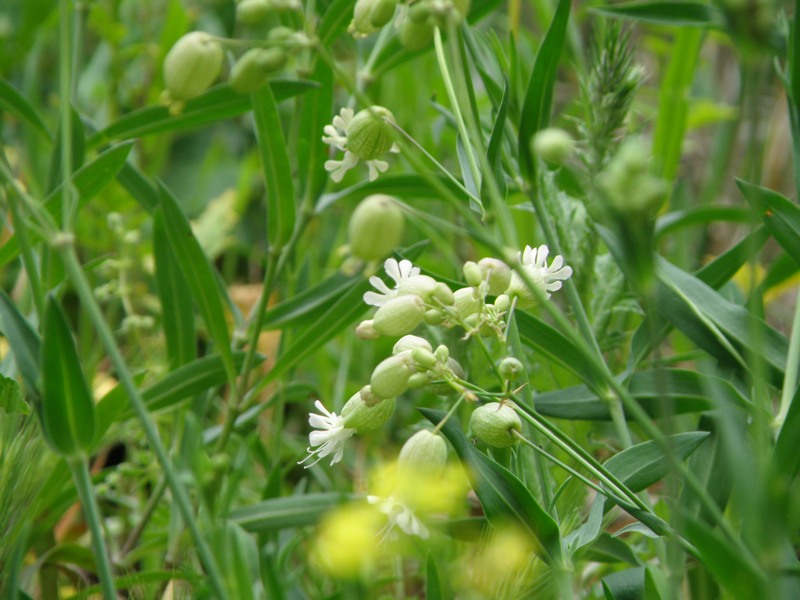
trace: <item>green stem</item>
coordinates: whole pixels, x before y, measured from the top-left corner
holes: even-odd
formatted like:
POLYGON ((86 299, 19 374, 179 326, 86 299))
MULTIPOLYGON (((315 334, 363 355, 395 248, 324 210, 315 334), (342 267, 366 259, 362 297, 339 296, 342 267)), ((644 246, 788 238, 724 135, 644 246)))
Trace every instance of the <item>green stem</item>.
MULTIPOLYGON (((445 57, 440 28, 436 27, 434 31, 434 41, 437 59, 441 71, 444 84, 451 104, 451 108, 466 152, 469 169, 474 183, 477 189, 480 189, 481 181, 481 174, 475 158, 471 140, 461 111, 459 103, 445 57)), ((478 198, 477 202, 481 209, 481 216, 485 216, 484 208, 481 201, 478 198)))
POLYGON ((134 547, 144 530, 147 524, 154 513, 166 489, 166 479, 162 477, 158 482, 156 486, 151 493, 146 505, 138 522, 125 541, 119 552, 119 557, 125 557, 134 547))
POLYGON ((623 508, 632 505, 628 502, 609 490, 595 483, 585 476, 548 452, 516 430, 511 430, 517 438, 537 453, 543 456, 572 475, 574 477, 600 494, 610 499, 623 508))
POLYGON ((776 433, 779 435, 788 413, 798 382, 798 370, 800 366, 800 302, 797 301, 793 318, 789 349, 787 357, 779 411, 774 423, 776 433))
POLYGON ((200 530, 192 510, 188 494, 181 479, 177 475, 136 385, 111 331, 105 320, 77 257, 75 250, 67 234, 62 234, 62 239, 55 244, 64 264, 66 271, 83 306, 87 312, 110 359, 118 378, 127 394, 131 407, 138 417, 150 446, 156 455, 179 510, 191 533, 198 555, 208 574, 211 585, 218 599, 227 599, 227 595, 215 560, 200 530))
POLYGON ((71 457, 68 461, 86 519, 91 532, 93 551, 103 594, 104 600, 117 600, 112 572, 108 554, 101 527, 101 519, 85 457, 71 457))
POLYGON ((60 141, 63 194, 62 209, 62 227, 64 231, 71 232, 72 218, 74 211, 74 202, 72 184, 72 124, 71 103, 72 87, 71 80, 72 44, 71 27, 73 22, 71 4, 68 0, 59 0, 59 80, 61 137, 60 141))
POLYGON ((27 226, 13 191, 8 197, 10 209, 14 223, 14 231, 19 241, 19 245, 25 270, 30 287, 33 300, 37 315, 41 318, 44 313, 44 307, 45 303, 43 290, 35 256, 27 232, 27 226))

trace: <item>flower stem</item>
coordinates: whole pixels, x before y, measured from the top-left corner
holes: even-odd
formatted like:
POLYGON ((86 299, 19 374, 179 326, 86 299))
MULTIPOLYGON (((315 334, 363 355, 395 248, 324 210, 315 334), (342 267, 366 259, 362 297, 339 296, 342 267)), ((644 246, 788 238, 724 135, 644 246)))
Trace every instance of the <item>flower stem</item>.
POLYGON ((191 533, 198 555, 208 574, 211 585, 217 598, 224 599, 228 597, 215 560, 200 530, 193 513, 186 488, 174 469, 154 423, 148 412, 143 400, 111 331, 102 314, 72 245, 63 243, 57 247, 65 268, 84 309, 88 314, 108 355, 122 385, 128 396, 129 401, 141 424, 148 442, 161 466, 178 508, 191 533))
POLYGON ((104 600, 117 600, 116 592, 108 553, 102 532, 100 515, 85 457, 81 456, 67 459, 91 534, 91 540, 104 600))

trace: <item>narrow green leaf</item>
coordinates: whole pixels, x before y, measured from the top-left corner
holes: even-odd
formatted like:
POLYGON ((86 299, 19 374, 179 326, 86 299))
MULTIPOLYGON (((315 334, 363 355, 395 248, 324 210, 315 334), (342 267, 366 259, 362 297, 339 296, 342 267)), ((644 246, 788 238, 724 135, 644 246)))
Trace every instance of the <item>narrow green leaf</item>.
POLYGON ((800 266, 800 208, 778 193, 763 187, 759 186, 737 179, 736 183, 753 210, 759 214, 771 235, 791 258, 800 266))
POLYGON ((7 339, 19 371, 25 384, 29 395, 35 395, 38 389, 39 367, 41 341, 37 332, 28 320, 20 312, 17 306, 4 290, 0 289, 0 321, 3 333, 7 339))
POLYGON ((25 121, 41 134, 49 140, 52 140, 52 134, 40 115, 34 107, 11 83, 0 77, 0 109, 4 110, 12 114, 25 121))
POLYGON ((632 2, 608 6, 592 7, 591 11, 610 17, 620 18, 660 25, 688 27, 721 27, 724 23, 724 15, 714 6, 692 2, 677 1, 663 2, 632 2))
MULTIPOLYGON (((502 95, 493 126, 486 152, 486 159, 487 163, 492 169, 495 180, 498 185, 501 196, 504 196, 506 191, 506 181, 502 167, 502 145, 505 135, 505 128, 509 104, 510 94, 508 79, 504 79, 504 86, 502 95)), ((488 199, 488 194, 484 191, 484 200, 488 199)), ((487 186, 483 186, 484 190, 487 186)))
POLYGON ((535 349, 573 373, 590 386, 600 380, 595 368, 583 357, 583 353, 568 339, 549 325, 530 314, 523 311, 515 311, 515 317, 520 335, 527 346, 535 349))
POLYGON ((658 114, 653 137, 653 156, 658 175, 665 181, 672 182, 675 178, 679 164, 687 125, 689 102, 689 95, 703 39, 703 32, 689 29, 680 29, 671 48, 669 66, 660 87, 658 114))
MULTIPOLYGON (((670 460, 664 453, 660 444, 651 440, 633 446, 622 451, 606 461, 603 465, 626 485, 632 492, 638 492, 650 486, 666 476, 670 468, 670 460)), ((675 459, 682 461, 698 448, 701 443, 709 436, 709 432, 687 432, 664 437, 675 459)))
POLYGON ((644 600, 644 585, 645 567, 635 567, 625 570, 616 572, 606 576, 601 580, 604 594, 607 600, 644 600))
POLYGON ((718 222, 749 223, 753 221, 751 211, 744 207, 738 206, 696 206, 682 210, 669 212, 658 218, 655 228, 656 238, 690 226, 706 226, 711 223, 718 222))
POLYGON ((311 319, 316 320, 326 309, 333 302, 355 285, 364 280, 360 277, 350 277, 338 272, 319 283, 290 297, 270 308, 264 318, 264 330, 289 327, 311 319))
POLYGON ((117 178, 121 185, 126 189, 133 199, 137 201, 147 212, 152 212, 159 204, 158 190, 155 186, 144 173, 130 162, 126 162, 117 174, 117 178))
MULTIPOLYGON (((538 503, 524 484, 509 471, 475 448, 467 439, 455 419, 449 419, 440 430, 450 442, 464 465, 468 476, 490 522, 497 524, 513 520, 520 524, 533 538, 538 544, 540 557, 552 565, 560 565, 563 560, 561 538, 558 524, 538 503)), ((438 424, 445 416, 444 412, 420 407, 420 411, 432 424, 438 424)))
POLYGON ((565 43, 571 4, 571 0, 558 0, 553 19, 537 53, 526 91, 519 123, 519 144, 518 149, 520 167, 524 176, 530 181, 534 180, 535 164, 530 147, 530 143, 534 134, 549 124, 553 90, 563 47, 565 43))
POLYGON ((63 455, 75 455, 90 448, 94 433, 94 405, 91 393, 84 377, 79 357, 65 316, 55 297, 49 296, 44 314, 41 352, 42 404, 41 417, 45 439, 54 451, 63 455))
POLYGON ((317 31, 317 36, 321 44, 329 47, 331 42, 336 39, 345 32, 353 16, 353 6, 356 0, 334 0, 324 12, 317 31))
POLYGON ((754 347, 754 339, 758 339, 758 346, 761 350, 760 355, 766 364, 778 374, 782 374, 785 367, 788 342, 784 336, 741 306, 729 301, 703 282, 662 259, 657 262, 660 284, 657 289, 657 307, 664 317, 699 345, 722 360, 747 368, 748 364, 742 364, 738 357, 749 348, 754 347), (732 354, 729 344, 733 342, 739 356, 732 354), (715 329, 710 328, 709 323, 713 325, 715 329))
MULTIPOLYGON (((764 227, 760 227, 755 231, 747 236, 743 240, 709 263, 695 273, 697 279, 714 289, 718 289, 728 282, 751 257, 766 241, 769 237, 768 233, 764 227)), ((636 366, 663 340, 671 329, 669 325, 664 325, 658 333, 654 335, 650 329, 650 324, 645 321, 634 333, 631 347, 630 364, 636 366)))
POLYGON ((446 596, 444 594, 439 573, 433 553, 429 552, 426 560, 425 571, 426 575, 425 600, 445 600, 446 596))
POLYGON ((307 356, 314 352, 353 322, 369 308, 362 300, 363 293, 369 288, 368 282, 363 281, 351 287, 315 321, 296 337, 290 347, 281 353, 273 367, 261 381, 257 387, 261 389, 307 356))
POLYGON ((630 546, 619 538, 613 536, 603 531, 591 544, 582 548, 577 556, 581 560, 600 562, 621 562, 636 566, 640 566, 642 562, 630 546))
MULTIPOLYGON (((180 366, 157 382, 142 390, 142 398, 150 411, 162 410, 171 407, 180 401, 215 387, 222 385, 226 382, 225 364, 220 356, 215 354, 197 359, 191 362, 180 366)), ((237 370, 244 364, 245 352, 235 352, 233 356, 234 364, 237 370)), ((259 355, 256 359, 256 366, 264 360, 259 355)), ((134 416, 131 410, 128 416, 134 416)))
POLYGON ((763 574, 757 570, 756 566, 745 558, 721 533, 698 519, 689 515, 684 515, 681 521, 685 538, 696 548, 704 565, 712 572, 716 580, 725 587, 733 597, 739 597, 742 591, 746 589, 751 597, 761 597, 766 590, 766 582, 763 574))
POLYGON ((160 201, 163 212, 165 228, 172 250, 194 300, 226 368, 229 379, 235 378, 236 373, 230 343, 230 336, 220 292, 210 263, 193 233, 188 220, 175 199, 165 187, 160 186, 160 201))
POLYGON ((277 104, 270 87, 266 86, 251 96, 256 127, 255 131, 265 179, 266 191, 268 239, 272 250, 280 249, 291 236, 296 220, 296 203, 292 172, 277 104))
MULTIPOLYGON (((182 113, 176 116, 171 115, 165 106, 151 106, 127 114, 105 128, 91 135, 87 140, 87 146, 93 147, 110 140, 137 137, 159 133, 189 129, 241 115, 251 110, 250 97, 236 93, 227 83, 213 88, 201 96, 188 101, 182 113)), ((312 82, 297 80, 272 79, 269 85, 278 101, 298 95, 317 86, 312 82)))
MULTIPOLYGON (((77 111, 72 108, 70 109, 71 119, 71 142, 69 146, 71 153, 71 169, 73 172, 80 168, 84 162, 86 146, 85 139, 85 127, 77 111)), ((52 153, 50 159, 50 167, 47 180, 46 189, 49 195, 61 183, 63 175, 62 158, 62 145, 61 124, 59 124, 59 128, 56 135, 56 139, 52 147, 52 153)))
POLYGON ((155 265, 155 276, 158 293, 161 304, 161 321, 164 332, 169 360, 170 371, 193 360, 196 356, 196 346, 193 305, 190 290, 172 251, 164 224, 160 206, 153 212, 153 250, 155 265))
POLYGON ((800 453, 798 449, 800 445, 800 387, 795 392, 785 419, 777 438, 772 458, 773 466, 776 472, 784 477, 787 482, 792 481, 800 471, 800 453))
MULTIPOLYGON (((693 371, 677 369, 661 369, 635 372, 628 383, 629 392, 645 411, 653 418, 668 417, 678 414, 707 411, 718 407, 720 400, 749 410, 750 404, 728 381, 693 371), (717 399, 708 398, 708 386, 712 381, 722 395, 717 399)), ((584 420, 609 420, 611 416, 607 404, 585 385, 581 385, 535 395, 535 406, 538 413, 549 417, 584 420)))
MULTIPOLYGON (((309 91, 302 97, 302 110, 300 116, 299 132, 297 138, 297 164, 301 173, 299 193, 304 198, 318 198, 328 183, 328 174, 324 167, 324 162, 327 155, 327 147, 319 133, 331 122, 335 112, 333 105, 333 94, 334 90, 332 69, 323 61, 318 60, 310 79, 319 84, 318 88, 309 91)), ((330 14, 332 9, 325 12, 326 17, 330 14)))
POLYGON ((330 492, 326 493, 307 494, 269 499, 263 502, 234 510, 229 516, 232 520, 247 531, 254 533, 266 533, 286 528, 299 527, 315 524, 326 512, 344 503, 356 499, 353 495, 330 492))

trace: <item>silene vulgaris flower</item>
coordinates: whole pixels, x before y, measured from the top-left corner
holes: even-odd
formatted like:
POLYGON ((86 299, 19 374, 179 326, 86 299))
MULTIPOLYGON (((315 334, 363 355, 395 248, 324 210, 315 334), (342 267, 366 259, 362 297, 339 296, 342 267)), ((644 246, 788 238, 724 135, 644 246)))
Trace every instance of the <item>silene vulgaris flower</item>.
POLYGON ((380 293, 369 291, 363 295, 363 299, 366 304, 374 306, 381 306, 398 295, 399 288, 406 282, 416 277, 423 277, 419 268, 413 266, 410 260, 404 259, 398 262, 395 258, 389 258, 384 263, 384 269, 386 273, 395 283, 394 287, 390 288, 384 283, 382 279, 376 276, 370 277, 369 281, 380 293))
POLYGON ((380 159, 388 153, 398 153, 399 149, 394 142, 392 127, 388 121, 394 121, 392 113, 386 108, 379 106, 372 106, 356 113, 350 108, 342 108, 331 124, 325 126, 322 140, 333 148, 344 152, 344 157, 340 160, 329 160, 325 162, 325 170, 331 173, 331 178, 336 182, 341 181, 347 171, 354 168, 360 160, 367 164, 369 171, 369 180, 373 181, 382 173, 388 169, 388 163, 380 159))
POLYGON ((314 461, 304 467, 309 468, 327 456, 332 455, 331 466, 340 461, 343 455, 345 441, 351 437, 357 430, 345 427, 345 419, 333 412, 329 412, 318 399, 314 404, 321 414, 309 413, 309 425, 316 430, 309 433, 309 455, 297 464, 302 464, 316 456, 314 461))
POLYGON ((386 498, 370 495, 366 497, 368 503, 377 507, 379 511, 387 516, 387 522, 380 534, 383 541, 395 539, 396 535, 395 529, 399 529, 406 534, 416 536, 422 539, 426 539, 430 537, 429 530, 407 505, 396 498, 392 496, 386 498))
MULTIPOLYGON (((532 248, 526 244, 525 250, 517 254, 522 268, 533 283, 537 287, 544 299, 550 299, 551 293, 560 290, 564 281, 571 277, 573 271, 571 267, 565 265, 562 255, 557 255, 548 266, 547 261, 549 249, 546 245, 542 245, 537 248, 532 248)), ((509 296, 516 297, 518 305, 524 309, 536 304, 536 295, 528 287, 518 272, 514 270, 507 292, 509 296)))

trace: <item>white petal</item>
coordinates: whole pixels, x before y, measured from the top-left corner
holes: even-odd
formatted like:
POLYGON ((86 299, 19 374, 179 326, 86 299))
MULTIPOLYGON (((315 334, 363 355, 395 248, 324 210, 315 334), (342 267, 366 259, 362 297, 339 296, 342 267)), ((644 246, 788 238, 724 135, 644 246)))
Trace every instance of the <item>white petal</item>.
POLYGON ((384 269, 388 276, 392 279, 397 283, 403 278, 401 267, 403 262, 410 262, 405 260, 400 263, 394 258, 388 258, 384 263, 384 269))
POLYGON ((367 304, 371 306, 381 306, 387 302, 392 296, 388 295, 383 295, 370 291, 364 293, 363 297, 363 301, 367 304))

